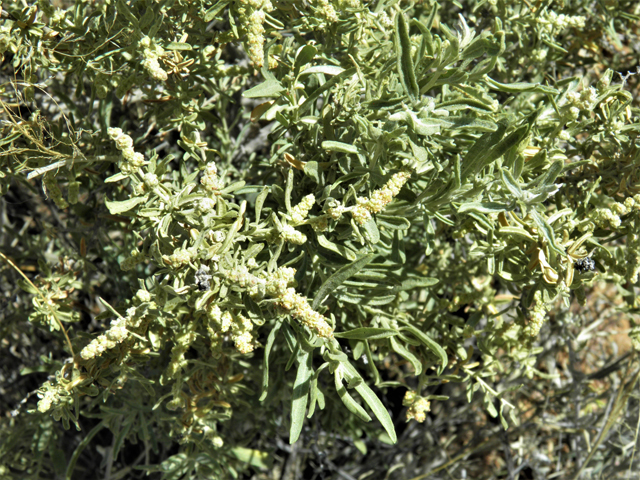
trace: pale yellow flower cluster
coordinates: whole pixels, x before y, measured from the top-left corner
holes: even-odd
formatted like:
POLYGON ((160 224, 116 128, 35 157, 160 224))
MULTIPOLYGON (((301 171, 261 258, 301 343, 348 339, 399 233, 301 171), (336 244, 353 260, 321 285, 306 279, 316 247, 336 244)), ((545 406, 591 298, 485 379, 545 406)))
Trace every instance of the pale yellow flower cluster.
POLYGON ((609 226, 614 229, 619 227, 621 224, 621 219, 612 209, 608 208, 598 208, 590 213, 589 216, 598 226, 605 228, 609 226))
POLYGON ((243 354, 251 353, 254 349, 254 339, 251 333, 253 326, 252 322, 247 318, 241 314, 237 314, 237 322, 233 324, 231 337, 234 342, 236 349, 243 354))
POLYGON ((171 351, 171 359, 167 369, 167 377, 173 377, 186 367, 189 361, 185 358, 185 354, 189 349, 197 337, 195 330, 196 325, 195 322, 190 322, 185 330, 174 337, 174 345, 171 351))
POLYGON ((152 189, 159 185, 159 180, 157 176, 153 173, 147 172, 143 177, 143 182, 146 187, 150 189, 152 189))
POLYGON ((372 218, 371 211, 367 208, 368 204, 368 199, 359 197, 357 199, 357 203, 356 207, 352 211, 352 217, 359 225, 363 225, 372 218))
POLYGON ((290 225, 286 224, 283 224, 280 233, 281 238, 288 242, 292 243, 296 245, 300 245, 304 244, 307 240, 306 235, 300 232, 290 225))
POLYGON ((303 198, 301 202, 292 209, 291 214, 291 219, 293 224, 296 225, 302 223, 306 218, 309 212, 313 206, 315 202, 315 197, 312 193, 303 198))
POLYGON ((205 188, 207 190, 217 195, 223 187, 222 179, 218 175, 217 168, 214 162, 209 162, 206 166, 204 173, 200 181, 205 188))
POLYGON ((637 194, 632 197, 627 197, 624 202, 624 204, 630 212, 632 209, 640 211, 640 194, 637 194))
POLYGON ((276 304, 287 311, 301 323, 317 333, 321 337, 327 338, 332 337, 333 330, 324 316, 312 309, 306 298, 296 292, 294 288, 287 288, 284 293, 278 296, 276 304))
POLYGON ((544 12, 536 19, 541 26, 543 31, 549 35, 561 32, 563 30, 571 27, 579 29, 584 29, 586 22, 586 17, 582 16, 574 16, 562 14, 557 14, 554 10, 544 12))
POLYGON ((415 391, 409 390, 404 394, 403 405, 409 407, 406 414, 407 421, 413 419, 421 423, 426 420, 426 412, 430 411, 430 402, 426 399, 420 396, 419 397, 415 391))
POLYGON ((83 359, 88 360, 102 355, 105 351, 113 348, 128 338, 129 333, 126 327, 127 325, 127 319, 130 315, 134 313, 135 309, 131 309, 134 311, 128 312, 128 317, 126 318, 119 318, 111 322, 111 328, 104 333, 93 340, 81 350, 80 355, 83 359))
POLYGON ((380 11, 377 15, 377 18, 380 24, 381 25, 385 28, 391 28, 393 25, 393 19, 383 10, 384 11, 380 11))
POLYGON ((290 267, 279 267, 270 277, 268 282, 266 284, 266 293, 273 297, 277 297, 283 294, 287 288, 296 286, 295 276, 296 270, 290 267))
POLYGON ((314 0, 310 3, 316 8, 316 13, 322 17, 330 23, 335 23, 339 20, 338 13, 350 8, 355 9, 363 7, 360 0, 314 0))
POLYGON ((263 47, 265 42, 264 31, 265 13, 273 10, 274 8, 270 0, 240 0, 242 5, 238 10, 241 22, 243 23, 247 35, 248 53, 249 57, 253 65, 257 68, 262 67, 264 62, 264 51, 263 47))
POLYGON ((212 340, 212 347, 217 348, 220 344, 225 334, 229 334, 234 343, 237 350, 243 354, 251 353, 255 347, 254 339, 252 334, 253 326, 252 322, 247 318, 241 314, 237 314, 234 318, 229 311, 222 312, 218 305, 212 304, 207 310, 207 316, 209 320, 207 327, 209 333, 212 340))
POLYGON ((266 287, 267 283, 265 279, 256 276, 250 273, 247 267, 248 266, 240 265, 227 272, 227 280, 244 288, 248 287, 249 293, 253 298, 263 298, 266 293, 266 287))
POLYGON ((116 148, 122 152, 122 161, 120 165, 120 168, 123 173, 131 173, 135 172, 144 165, 144 155, 135 151, 133 148, 133 139, 128 135, 124 134, 120 128, 108 128, 107 133, 116 142, 116 148))
POLYGON ((204 197, 200 199, 196 205, 196 209, 202 214, 206 214, 212 211, 216 205, 216 201, 212 199, 207 197, 204 197))
POLYGON ((137 265, 143 262, 146 256, 142 253, 134 250, 132 251, 130 256, 125 259, 120 265, 120 267, 123 271, 127 271, 133 269, 137 265))
POLYGON ((626 277, 630 279, 631 284, 635 284, 637 282, 640 275, 640 235, 636 234, 629 234, 627 237, 626 264, 626 277))
POLYGON ((338 21, 338 16, 336 12, 335 7, 327 0, 315 0, 318 8, 318 13, 323 17, 330 23, 334 23, 338 21))
POLYGON ((316 217, 312 220, 311 221, 311 225, 315 232, 322 232, 326 231, 329 225, 328 220, 326 216, 322 215, 323 216, 316 217))
POLYGON ((60 399, 60 395, 54 390, 49 390, 42 394, 37 395, 42 398, 38 402, 37 406, 37 410, 42 413, 49 411, 53 405, 57 405, 60 399))
POLYGON ((345 207, 337 200, 333 200, 333 204, 327 209, 327 213, 333 220, 337 220, 340 219, 345 210, 345 207))
POLYGON ((575 91, 568 92, 566 96, 568 102, 574 106, 582 110, 591 110, 595 104, 597 100, 597 91, 592 87, 588 87, 590 88, 586 88, 579 93, 575 91))
POLYGON ((163 255, 163 260, 165 263, 173 268, 178 268, 189 263, 191 259, 191 254, 188 250, 179 248, 175 250, 173 254, 169 255, 163 255))
POLYGON ((352 210, 352 215, 354 219, 360 225, 364 225, 368 220, 372 218, 371 214, 381 212, 399 193, 410 177, 411 173, 407 171, 403 171, 393 175, 389 181, 380 189, 374 191, 370 198, 358 198, 356 207, 352 210))
POLYGON ((243 287, 249 287, 250 291, 264 292, 275 299, 277 305, 289 313, 302 324, 310 328, 322 337, 332 337, 333 330, 329 323, 327 318, 312 309, 306 298, 298 294, 293 287, 295 283, 295 269, 288 267, 281 267, 270 275, 268 279, 258 277, 250 273, 246 267, 242 266, 234 269, 227 274, 227 279, 243 287))
POLYGON ((542 294, 539 290, 534 293, 534 305, 530 314, 530 320, 525 328, 525 332, 532 337, 536 337, 545 321, 547 314, 547 308, 542 298, 542 294))
POLYGON ((165 55, 164 49, 160 46, 154 43, 150 38, 145 36, 140 40, 139 45, 142 49, 142 55, 144 59, 142 63, 143 67, 152 78, 159 81, 165 81, 169 78, 167 72, 163 69, 161 67, 158 60, 165 55))

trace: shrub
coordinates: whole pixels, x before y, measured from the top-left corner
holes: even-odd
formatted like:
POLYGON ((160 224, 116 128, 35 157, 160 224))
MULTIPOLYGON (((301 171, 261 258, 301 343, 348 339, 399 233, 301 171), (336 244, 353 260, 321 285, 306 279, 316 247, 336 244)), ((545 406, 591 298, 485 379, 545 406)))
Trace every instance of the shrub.
POLYGON ((638 59, 638 2, 393 1, 147 0, 40 2, 32 5, 4 4, 0 36, 3 75, 0 169, 3 409, 0 470, 1 478, 126 478, 146 473, 157 478, 316 478, 363 478, 383 469, 390 479, 473 473, 474 479, 589 472, 606 476, 639 469, 631 420, 638 415, 636 350, 640 348, 636 291, 640 269, 640 170, 637 80, 630 71, 638 59), (610 342, 596 327, 612 319, 629 334, 610 342))

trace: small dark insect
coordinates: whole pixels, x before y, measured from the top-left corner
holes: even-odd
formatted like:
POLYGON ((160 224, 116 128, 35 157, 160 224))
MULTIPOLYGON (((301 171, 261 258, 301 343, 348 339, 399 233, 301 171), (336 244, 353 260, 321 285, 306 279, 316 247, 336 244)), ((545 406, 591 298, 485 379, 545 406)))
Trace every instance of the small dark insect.
POLYGON ((584 258, 576 260, 575 265, 575 269, 582 273, 590 272, 591 271, 595 271, 595 261, 589 257, 584 258))
POLYGON ((209 267, 203 265, 195 272, 196 285, 200 291, 205 291, 210 289, 210 283, 211 275, 209 275, 209 267))

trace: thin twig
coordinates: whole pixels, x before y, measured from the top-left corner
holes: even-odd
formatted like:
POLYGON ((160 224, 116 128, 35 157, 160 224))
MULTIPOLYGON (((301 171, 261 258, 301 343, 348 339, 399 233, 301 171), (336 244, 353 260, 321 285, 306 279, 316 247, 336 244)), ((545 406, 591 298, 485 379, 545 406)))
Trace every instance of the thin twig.
MULTIPOLYGON (((45 303, 47 300, 46 298, 35 285, 22 271, 19 267, 1 252, 0 253, 0 257, 19 273, 38 293, 45 303)), ((65 337, 72 356, 77 367, 76 359, 75 355, 70 339, 64 326, 58 317, 54 312, 53 316, 61 329, 65 337)))

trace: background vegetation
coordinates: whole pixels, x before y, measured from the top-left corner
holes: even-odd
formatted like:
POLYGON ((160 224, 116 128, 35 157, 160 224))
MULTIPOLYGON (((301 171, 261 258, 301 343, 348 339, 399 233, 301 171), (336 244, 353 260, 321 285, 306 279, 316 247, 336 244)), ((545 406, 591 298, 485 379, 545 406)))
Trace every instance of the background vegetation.
POLYGON ((640 153, 637 67, 640 56, 640 6, 633 0, 567 1, 227 0, 27 1, 3 2, 0 24, 0 432, 0 479, 69 478, 442 479, 634 478, 640 470, 638 382, 640 237, 640 153))

